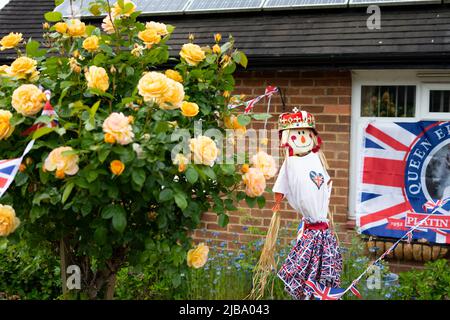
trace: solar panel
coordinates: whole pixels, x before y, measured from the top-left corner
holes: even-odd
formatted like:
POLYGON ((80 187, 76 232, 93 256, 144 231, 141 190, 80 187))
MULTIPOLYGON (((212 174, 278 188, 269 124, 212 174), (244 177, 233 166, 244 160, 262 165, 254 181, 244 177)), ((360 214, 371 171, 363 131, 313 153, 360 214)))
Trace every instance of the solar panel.
POLYGON ((441 1, 439 0, 350 0, 349 3, 350 6, 366 6, 370 4, 385 5, 405 5, 411 4, 432 3, 441 3, 441 1))
POLYGON ((138 2, 140 2, 140 6, 138 6, 138 10, 142 11, 144 13, 153 13, 151 14, 158 13, 182 13, 187 5, 191 0, 142 0, 138 2))
POLYGON ((186 13, 193 12, 222 11, 243 10, 256 10, 261 9, 264 2, 264 0, 192 0, 191 4, 185 10, 186 13))
POLYGON ((349 0, 267 0, 263 7, 265 9, 284 9, 288 8, 317 7, 333 7, 346 6, 348 1, 349 0))
POLYGON ((72 1, 72 5, 71 7, 70 0, 65 0, 62 4, 55 8, 54 11, 61 12, 64 17, 72 17, 79 18, 83 16, 92 16, 88 9, 89 7, 89 2, 92 0, 74 0, 72 1))

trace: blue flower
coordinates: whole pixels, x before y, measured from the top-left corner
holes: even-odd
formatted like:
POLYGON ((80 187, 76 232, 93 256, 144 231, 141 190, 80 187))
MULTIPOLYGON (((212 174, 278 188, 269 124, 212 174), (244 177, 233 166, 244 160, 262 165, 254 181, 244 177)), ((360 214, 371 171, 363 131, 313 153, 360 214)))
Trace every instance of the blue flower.
POLYGON ((211 234, 215 237, 218 237, 219 233, 218 232, 214 232, 211 234))
POLYGON ((242 227, 244 231, 247 231, 249 229, 248 226, 244 226, 242 227))
POLYGON ((386 293, 385 296, 386 299, 390 299, 392 295, 390 294, 392 293, 386 293))
POLYGON ((220 244, 220 248, 221 246, 222 248, 226 246, 226 243, 225 242, 221 242, 220 244))

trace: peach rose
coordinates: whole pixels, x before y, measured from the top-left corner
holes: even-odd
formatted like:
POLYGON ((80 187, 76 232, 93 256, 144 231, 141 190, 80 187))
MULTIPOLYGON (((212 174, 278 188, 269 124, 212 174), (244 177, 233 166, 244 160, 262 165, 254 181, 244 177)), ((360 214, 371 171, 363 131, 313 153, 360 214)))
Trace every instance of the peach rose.
POLYGON ((107 117, 103 123, 103 131, 105 134, 105 139, 108 143, 112 143, 116 142, 122 145, 126 145, 132 142, 134 137, 134 134, 132 130, 132 126, 130 124, 130 118, 121 113, 114 112, 107 117))
POLYGON ((9 111, 5 110, 0 110, 0 140, 4 140, 8 138, 12 133, 14 131, 14 127, 12 126, 10 122, 12 115, 13 114, 9 111))
POLYGON ((202 164, 212 166, 219 155, 219 151, 214 141, 210 137, 204 136, 199 136, 196 138, 190 139, 190 149, 194 156, 194 163, 198 164, 202 164))
POLYGON ((70 36, 75 38, 77 37, 81 37, 85 36, 86 30, 86 25, 78 19, 73 19, 69 21, 68 25, 67 32, 70 36))
POLYGON ((200 46, 190 43, 183 45, 181 51, 180 50, 180 55, 189 65, 194 66, 198 65, 200 62, 204 60, 206 56, 204 51, 202 50, 200 46))
POLYGON ((158 35, 163 36, 167 35, 169 33, 165 24, 152 21, 151 22, 147 22, 145 27, 147 28, 145 29, 152 29, 156 31, 158 35))
POLYGON ((99 48, 99 39, 97 36, 93 35, 94 36, 90 36, 83 41, 82 45, 84 49, 90 52, 94 52, 98 50, 99 48))
POLYGON ((4 205, 0 204, 0 235, 1 237, 5 237, 9 235, 15 231, 20 224, 20 221, 16 216, 15 210, 10 206, 8 205, 4 205))
POLYGON ((181 114, 187 117, 192 117, 196 116, 199 112, 199 106, 195 103, 184 101, 181 105, 181 114))
POLYGON ((153 72, 148 72, 143 75, 139 81, 138 86, 139 94, 143 97, 145 101, 150 101, 154 102, 159 101, 162 99, 169 89, 167 78, 166 76, 158 72, 152 71, 153 72))
POLYGON ((272 178, 276 175, 277 171, 277 166, 275 161, 273 157, 263 151, 260 151, 254 155, 251 159, 251 162, 255 168, 259 169, 264 175, 265 178, 268 179, 272 178))
POLYGON ((197 247, 189 250, 187 254, 187 265, 190 267, 196 268, 197 269, 203 267, 206 263, 208 259, 209 249, 204 243, 200 243, 197 247))
POLYGON ((243 176, 243 181, 245 185, 245 190, 246 194, 250 197, 257 197, 262 195, 265 190, 266 186, 266 180, 263 173, 258 169, 256 168, 250 168, 243 176))
POLYGON ((14 90, 11 103, 13 108, 19 113, 25 116, 31 116, 37 114, 43 108, 46 97, 44 93, 36 86, 32 84, 25 84, 14 90))
POLYGON ((112 21, 111 20, 109 15, 108 15, 103 19, 101 27, 103 31, 108 34, 113 34, 115 31, 114 25, 112 21))
POLYGON ((3 37, 0 41, 0 46, 1 44, 0 51, 2 51, 8 49, 12 49, 16 47, 22 40, 22 33, 16 33, 12 32, 7 35, 3 37))
POLYGON ((10 67, 7 71, 9 75, 15 77, 19 79, 23 79, 28 78, 31 80, 35 80, 39 77, 39 72, 36 70, 37 62, 36 60, 24 56, 18 58, 12 63, 10 67))
POLYGON ((101 67, 94 66, 90 66, 88 70, 85 74, 86 79, 88 88, 92 88, 97 89, 103 92, 105 92, 109 87, 109 78, 107 73, 105 69, 101 67))
POLYGON ((44 162, 43 169, 46 171, 56 171, 56 177, 61 179, 65 177, 65 175, 75 175, 79 170, 78 163, 79 159, 78 155, 69 152, 74 150, 70 147, 58 147, 50 152, 44 162))

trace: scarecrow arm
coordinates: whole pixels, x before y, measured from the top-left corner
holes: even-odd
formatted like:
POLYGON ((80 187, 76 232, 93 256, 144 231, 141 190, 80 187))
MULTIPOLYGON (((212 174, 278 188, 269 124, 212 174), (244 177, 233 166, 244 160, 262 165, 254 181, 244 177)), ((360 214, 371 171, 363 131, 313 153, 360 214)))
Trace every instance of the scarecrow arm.
POLYGON ((273 212, 276 212, 280 210, 280 206, 281 202, 284 198, 284 194, 276 192, 275 193, 275 204, 273 208, 272 209, 273 212))

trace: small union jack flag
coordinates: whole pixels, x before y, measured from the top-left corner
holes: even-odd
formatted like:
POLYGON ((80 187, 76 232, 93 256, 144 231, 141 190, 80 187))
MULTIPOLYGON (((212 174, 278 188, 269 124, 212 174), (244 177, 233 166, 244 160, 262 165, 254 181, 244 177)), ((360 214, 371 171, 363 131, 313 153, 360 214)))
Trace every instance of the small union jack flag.
POLYGON ((441 207, 445 204, 450 200, 449 198, 444 198, 446 199, 440 199, 435 201, 431 200, 423 204, 423 208, 425 212, 433 211, 437 208, 441 207))
POLYGON ((55 111, 50 102, 50 91, 46 89, 45 93, 47 98, 47 101, 45 105, 41 114, 41 116, 47 116, 52 119, 51 120, 48 124, 46 124, 42 122, 37 122, 34 124, 29 128, 21 133, 22 136, 27 136, 31 134, 37 130, 43 127, 48 127, 52 128, 57 126, 59 125, 57 113, 55 111))
MULTIPOLYGON (((329 287, 317 282, 309 280, 308 279, 305 283, 305 284, 312 289, 314 297, 319 300, 338 300, 342 297, 346 290, 342 288, 335 288, 329 287)), ((358 290, 356 288, 354 283, 349 290, 359 298, 361 298, 361 296, 358 290)))
POLYGON ((30 151, 34 144, 34 139, 28 143, 28 144, 24 152, 20 158, 18 158, 7 160, 0 160, 0 197, 2 197, 14 179, 17 172, 24 156, 30 151))

